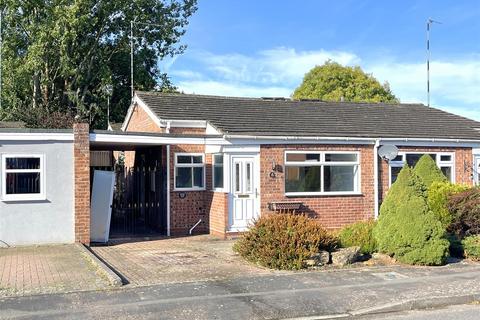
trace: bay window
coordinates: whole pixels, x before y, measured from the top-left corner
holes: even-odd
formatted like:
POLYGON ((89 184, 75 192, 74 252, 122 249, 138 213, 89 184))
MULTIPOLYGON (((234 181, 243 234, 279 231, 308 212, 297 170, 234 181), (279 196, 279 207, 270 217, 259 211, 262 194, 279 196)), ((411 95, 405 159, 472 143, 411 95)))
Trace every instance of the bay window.
POLYGON ((4 154, 2 157, 1 171, 0 175, 2 182, 2 200, 6 201, 39 200, 46 200, 45 185, 45 174, 44 157, 43 155, 21 154, 4 154))
POLYGON ((327 194, 350 194, 359 192, 359 156, 358 152, 333 152, 287 151, 285 162, 285 191, 286 195, 304 195, 327 194))
POLYGON ((397 157, 389 162, 390 172, 390 185, 395 182, 400 171, 406 163, 411 167, 414 167, 418 161, 424 154, 428 154, 436 163, 437 165, 450 182, 455 182, 454 171, 454 153, 452 152, 448 153, 442 152, 437 153, 433 152, 428 152, 423 153, 419 152, 400 152, 397 157))
POLYGON ((187 154, 179 153, 175 155, 175 190, 205 190, 205 173, 204 154, 187 154))

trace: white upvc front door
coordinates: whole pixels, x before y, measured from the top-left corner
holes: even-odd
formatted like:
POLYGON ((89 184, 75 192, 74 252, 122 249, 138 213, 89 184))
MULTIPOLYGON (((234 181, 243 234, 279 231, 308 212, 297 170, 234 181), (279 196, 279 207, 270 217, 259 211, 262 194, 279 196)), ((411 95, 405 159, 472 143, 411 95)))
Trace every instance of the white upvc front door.
POLYGON ((231 181, 229 225, 229 231, 234 232, 245 231, 253 220, 259 216, 259 166, 258 155, 232 155, 231 160, 231 181))
POLYGON ((474 154, 474 164, 473 175, 474 181, 476 185, 480 185, 480 155, 478 154, 474 154))

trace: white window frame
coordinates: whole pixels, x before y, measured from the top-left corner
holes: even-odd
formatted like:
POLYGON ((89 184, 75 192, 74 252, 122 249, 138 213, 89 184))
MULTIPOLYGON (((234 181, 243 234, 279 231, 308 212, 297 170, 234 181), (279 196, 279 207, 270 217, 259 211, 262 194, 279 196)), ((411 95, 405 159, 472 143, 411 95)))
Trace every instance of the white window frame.
POLYGON ((45 154, 27 154, 23 153, 21 154, 14 153, 10 154, 1 154, 1 171, 0 176, 2 193, 1 191, 2 201, 33 201, 46 200, 46 191, 45 154), (7 173, 40 173, 40 193, 18 194, 7 194, 6 181, 7 173), (6 158, 40 158, 40 169, 6 169, 6 158))
POLYGON ((175 153, 174 156, 174 174, 173 172, 174 180, 174 191, 201 191, 206 190, 206 185, 205 154, 203 153, 175 153), (203 183, 203 187, 197 187, 193 186, 193 175, 192 178, 192 186, 194 187, 188 188, 177 188, 176 183, 176 176, 177 168, 181 168, 182 167, 192 168, 195 167, 202 167, 203 169, 203 177, 202 175, 203 183), (178 163, 178 157, 180 156, 201 156, 202 158, 202 163, 178 163))
POLYGON ((212 156, 212 190, 215 191, 224 191, 225 189, 225 165, 225 154, 223 153, 213 153, 212 156), (223 188, 215 187, 215 169, 214 171, 215 165, 215 156, 219 156, 217 155, 222 155, 223 159, 222 165, 223 171, 223 188))
POLYGON ((361 166, 360 151, 314 151, 290 150, 286 150, 284 154, 284 164, 285 168, 284 179, 284 193, 286 197, 305 196, 338 196, 361 195, 361 166), (289 166, 317 166, 321 167, 320 172, 320 192, 286 192, 286 168, 289 166), (331 166, 329 165, 342 166, 356 166, 357 169, 354 176, 354 191, 324 191, 324 166, 331 166), (287 161, 287 154, 320 154, 320 161, 287 161), (356 161, 345 162, 347 161, 338 162, 330 161, 325 161, 325 154, 356 154, 356 161))
POLYGON ((436 154, 436 163, 438 168, 445 167, 451 167, 451 183, 455 183, 456 179, 455 174, 455 152, 443 152, 413 151, 404 151, 397 154, 402 157, 402 161, 389 161, 389 186, 393 185, 392 184, 392 167, 398 167, 402 168, 406 162, 406 154, 436 154), (441 156, 445 155, 451 156, 450 161, 441 161, 441 156))

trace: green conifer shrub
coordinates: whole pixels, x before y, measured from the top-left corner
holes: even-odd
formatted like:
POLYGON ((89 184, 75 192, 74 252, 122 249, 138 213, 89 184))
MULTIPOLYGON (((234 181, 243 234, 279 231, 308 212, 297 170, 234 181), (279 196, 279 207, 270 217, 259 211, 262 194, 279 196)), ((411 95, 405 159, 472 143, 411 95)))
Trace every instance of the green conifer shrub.
POLYGON ((438 167, 435 162, 429 154, 425 154, 420 157, 413 170, 416 175, 420 177, 427 188, 434 182, 445 182, 448 180, 443 173, 438 167))

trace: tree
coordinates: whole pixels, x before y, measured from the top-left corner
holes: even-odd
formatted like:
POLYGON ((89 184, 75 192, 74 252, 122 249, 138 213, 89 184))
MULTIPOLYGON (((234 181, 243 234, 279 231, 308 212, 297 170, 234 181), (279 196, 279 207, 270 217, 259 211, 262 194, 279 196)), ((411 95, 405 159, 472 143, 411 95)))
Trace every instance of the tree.
POLYGON ((428 189, 433 182, 446 182, 447 180, 446 176, 443 173, 438 167, 436 163, 433 159, 429 154, 425 154, 420 157, 413 170, 415 174, 419 176, 428 189))
POLYGON ((157 60, 183 53, 186 47, 179 43, 188 23, 188 19, 196 10, 196 0, 60 0, 45 1, 41 0, 4 0, 0 8, 3 13, 3 73, 2 108, 0 118, 20 121, 34 109, 41 109, 41 114, 53 112, 69 113, 89 119, 94 125, 105 127, 107 96, 104 89, 108 84, 113 86, 111 101, 113 122, 122 120, 130 102, 130 21, 135 20, 134 30, 135 52, 134 76, 136 90, 161 90, 165 87, 171 90, 172 86, 167 76, 160 71, 157 60))
POLYGON ((426 188, 421 179, 406 165, 400 172, 397 179, 390 189, 381 206, 379 219, 373 231, 380 251, 393 256, 403 263, 426 265, 439 265, 444 263, 448 254, 449 242, 445 238, 445 229, 428 207, 426 196, 426 188))
POLYGON ((325 64, 315 67, 305 74, 303 81, 300 86, 296 88, 292 96, 295 99, 318 99, 326 101, 341 101, 358 102, 371 102, 398 103, 399 101, 391 91, 387 82, 382 85, 370 74, 366 74, 359 66, 353 67, 344 66, 332 61, 327 61, 325 64))

